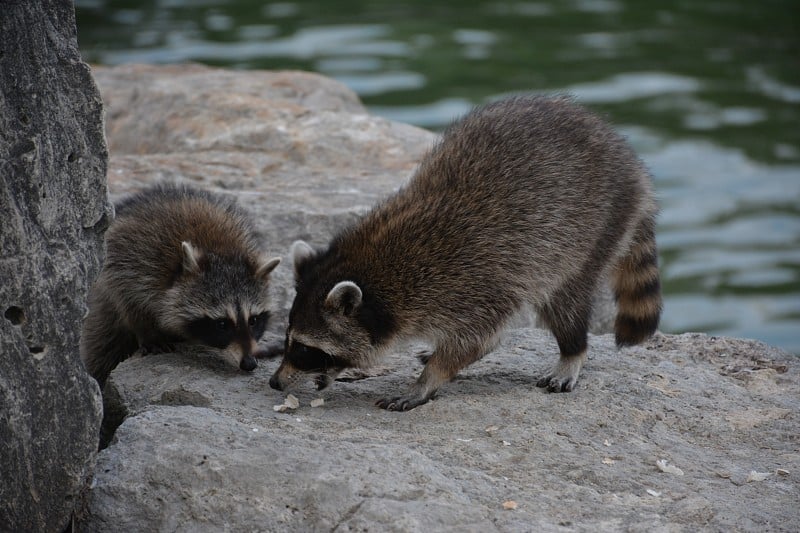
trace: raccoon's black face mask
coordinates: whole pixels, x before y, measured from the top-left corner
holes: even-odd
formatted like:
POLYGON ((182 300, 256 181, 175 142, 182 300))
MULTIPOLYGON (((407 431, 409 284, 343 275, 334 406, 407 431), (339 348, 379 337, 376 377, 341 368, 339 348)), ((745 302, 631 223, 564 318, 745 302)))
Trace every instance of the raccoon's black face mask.
POLYGON ((228 317, 222 318, 215 318, 204 316, 189 322, 185 328, 185 335, 195 341, 219 349, 224 349, 234 342, 239 341, 242 345, 249 344, 250 338, 257 342, 263 336, 269 317, 269 312, 265 312, 251 316, 245 321, 240 311, 238 320, 234 321, 228 317))
POLYGON ((308 373, 312 373, 319 372, 326 373, 333 370, 340 371, 351 366, 348 361, 325 352, 321 350, 298 342, 294 342, 290 350, 286 353, 286 357, 289 363, 298 370, 308 373))
POLYGON ((322 390, 329 385, 342 370, 351 366, 348 361, 327 353, 322 350, 297 342, 287 344, 282 364, 270 381, 270 386, 278 390, 283 390, 285 386, 296 379, 294 375, 300 372, 307 374, 315 374, 314 381, 318 390, 322 390))

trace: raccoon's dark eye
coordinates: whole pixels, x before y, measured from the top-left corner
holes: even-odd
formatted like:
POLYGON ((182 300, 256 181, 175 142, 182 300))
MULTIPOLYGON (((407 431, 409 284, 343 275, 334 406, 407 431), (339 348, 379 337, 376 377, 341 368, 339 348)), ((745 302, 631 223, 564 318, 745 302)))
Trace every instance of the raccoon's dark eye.
POLYGON ((254 338, 260 338, 266 328, 267 324, 270 314, 269 312, 265 312, 249 317, 248 322, 251 332, 254 338))
POLYGON ((216 328, 222 331, 225 331, 231 328, 232 328, 233 324, 231 320, 227 319, 220 319, 216 320, 216 328))
POLYGON ((269 317, 269 312, 264 312, 259 314, 250 316, 248 323, 252 328, 260 324, 265 324, 269 317))

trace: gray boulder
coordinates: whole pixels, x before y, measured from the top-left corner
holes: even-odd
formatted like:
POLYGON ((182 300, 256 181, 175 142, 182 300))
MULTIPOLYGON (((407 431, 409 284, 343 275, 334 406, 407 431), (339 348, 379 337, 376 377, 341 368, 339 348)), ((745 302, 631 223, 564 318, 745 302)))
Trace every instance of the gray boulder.
POLYGON ((89 285, 99 271, 102 249, 102 236, 111 212, 106 199, 105 177, 107 154, 103 131, 102 104, 88 66, 81 61, 77 48, 73 6, 70 0, 35 2, 4 2, 0 14, 0 228, 0 399, 0 531, 61 531, 68 524, 77 500, 92 474, 101 410, 98 386, 85 372, 78 353, 78 341, 89 285))
MULTIPOLYGON (((296 393, 300 407, 276 412, 286 397, 267 386, 277 362, 264 361, 249 375, 229 367, 204 349, 184 347, 177 353, 129 358, 111 374, 106 399, 122 421, 109 447, 101 452, 83 523, 85 530, 208 531, 348 531, 711 530, 800 529, 797 442, 800 382, 795 358, 760 343, 695 335, 659 335, 643 346, 617 351, 610 335, 590 337, 590 358, 577 389, 571 394, 546 394, 534 384, 556 358, 557 346, 549 333, 527 327, 510 331, 497 349, 442 389, 438 399, 407 413, 386 412, 372 405, 376 399, 404 390, 421 370, 410 346, 369 372, 351 373, 320 395, 308 384, 296 393), (322 407, 309 406, 318 397, 325 398, 322 407)), ((322 246, 332 233, 403 183, 436 135, 368 115, 351 92, 330 80, 307 73, 229 72, 196 66, 166 67, 127 66, 95 71, 109 109, 111 160, 108 185, 114 198, 165 178, 231 192, 253 212, 267 249, 285 254, 291 241, 300 237, 322 246)), ((273 340, 281 338, 292 296, 291 266, 286 262, 275 270, 273 340)))
POLYGON ((571 394, 548 394, 534 385, 555 358, 558 349, 549 334, 538 329, 511 330, 499 348, 442 389, 438 398, 407 413, 386 412, 374 406, 375 399, 404 390, 422 369, 410 351, 389 357, 381 376, 336 383, 318 394, 309 382, 296 393, 300 407, 276 413, 285 397, 267 386, 276 363, 260 365, 252 375, 229 369, 212 356, 188 352, 128 359, 112 374, 116 391, 130 414, 117 431, 114 443, 101 453, 89 503, 88 531, 430 531, 551 531, 797 530, 800 525, 797 441, 800 375, 792 356, 756 342, 691 335, 659 335, 644 346, 618 351, 610 334, 590 338, 590 358, 577 389, 571 394), (311 401, 322 396, 324 405, 311 408, 311 401))

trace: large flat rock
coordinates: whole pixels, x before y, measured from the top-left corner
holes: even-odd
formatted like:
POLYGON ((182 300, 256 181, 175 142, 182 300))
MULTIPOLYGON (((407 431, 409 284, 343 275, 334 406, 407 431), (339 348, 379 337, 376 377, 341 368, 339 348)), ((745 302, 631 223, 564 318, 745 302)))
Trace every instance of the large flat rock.
POLYGON ((572 394, 547 394, 534 384, 555 357, 556 345, 545 331, 513 329, 499 348, 444 387, 436 400, 405 413, 386 412, 372 405, 377 398, 398 392, 411 383, 421 369, 410 351, 389 358, 384 375, 335 384, 318 394, 310 384, 295 393, 301 404, 297 410, 274 412, 285 397, 267 386, 275 364, 262 364, 252 375, 226 369, 215 357, 186 353, 131 358, 114 371, 113 382, 130 415, 118 430, 115 442, 100 454, 90 505, 89 530, 207 531, 368 530, 388 531, 687 530, 796 530, 800 527, 798 425, 800 378, 794 358, 760 343, 696 335, 658 336, 644 346, 617 351, 611 335, 590 338, 591 356, 578 387, 572 394), (310 400, 323 396, 325 405, 311 408, 310 400), (516 501, 516 510, 504 510, 503 502, 516 501), (666 460, 666 473, 657 464, 666 460))

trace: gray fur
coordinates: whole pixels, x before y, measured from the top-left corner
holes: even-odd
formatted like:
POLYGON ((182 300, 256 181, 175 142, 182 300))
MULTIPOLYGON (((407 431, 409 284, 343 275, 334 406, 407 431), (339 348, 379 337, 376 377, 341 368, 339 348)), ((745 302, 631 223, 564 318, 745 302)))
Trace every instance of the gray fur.
POLYGON ((116 218, 106 234, 107 254, 104 266, 90 294, 88 314, 84 322, 81 340, 81 354, 89 372, 102 385, 113 368, 140 347, 147 352, 171 350, 173 343, 187 341, 205 344, 211 327, 224 327, 211 321, 206 328, 192 327, 192 322, 201 319, 230 320, 229 326, 236 331, 235 340, 214 342, 224 358, 248 371, 255 367, 255 347, 261 332, 248 327, 247 322, 251 317, 258 317, 258 329, 265 324, 268 311, 268 275, 280 259, 264 260, 250 220, 232 199, 187 187, 160 184, 127 199, 118 205, 116 218))
POLYGON ((476 109, 446 131, 441 142, 426 155, 409 184, 336 237, 327 250, 314 255, 304 243, 292 246, 298 285, 287 334, 286 357, 270 383, 278 389, 297 379, 293 342, 325 352, 328 363, 312 372, 329 378, 346 366, 366 367, 399 341, 417 339, 428 341, 434 349, 417 383, 404 395, 379 401, 381 408, 408 410, 432 397, 440 385, 493 348, 506 324, 522 309, 531 306, 555 335, 562 353, 558 364, 538 384, 552 391, 571 391, 585 359, 588 324, 594 290, 601 275, 611 275, 620 306, 617 332, 619 345, 639 342, 656 330, 661 303, 653 230, 657 210, 649 174, 624 139, 599 118, 566 98, 525 97, 508 98, 476 109), (357 284, 364 296, 360 311, 348 313, 325 304, 329 291, 343 280, 357 284))

